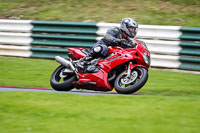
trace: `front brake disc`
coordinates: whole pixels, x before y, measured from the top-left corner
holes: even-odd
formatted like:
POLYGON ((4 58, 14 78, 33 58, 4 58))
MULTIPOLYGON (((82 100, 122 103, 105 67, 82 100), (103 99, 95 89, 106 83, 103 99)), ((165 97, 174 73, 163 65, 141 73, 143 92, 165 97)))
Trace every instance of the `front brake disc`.
POLYGON ((138 77, 138 73, 135 71, 132 72, 130 77, 125 76, 124 78, 121 78, 121 83, 126 85, 127 84, 133 83, 137 78, 138 77))

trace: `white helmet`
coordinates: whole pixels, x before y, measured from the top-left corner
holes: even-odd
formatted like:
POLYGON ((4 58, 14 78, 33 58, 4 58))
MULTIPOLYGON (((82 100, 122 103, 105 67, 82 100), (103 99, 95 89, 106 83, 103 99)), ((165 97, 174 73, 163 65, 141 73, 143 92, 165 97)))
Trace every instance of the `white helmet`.
POLYGON ((126 18, 122 19, 120 27, 120 29, 124 32, 130 37, 132 38, 136 36, 138 28, 138 24, 136 20, 132 18, 126 18))

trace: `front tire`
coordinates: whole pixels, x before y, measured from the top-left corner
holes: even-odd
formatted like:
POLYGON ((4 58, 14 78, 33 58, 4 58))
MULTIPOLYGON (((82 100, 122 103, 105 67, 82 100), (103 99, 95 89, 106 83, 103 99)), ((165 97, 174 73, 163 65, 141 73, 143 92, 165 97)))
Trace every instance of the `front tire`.
POLYGON ((131 70, 131 76, 129 77, 127 77, 127 70, 123 71, 120 75, 119 74, 115 81, 114 85, 115 89, 118 93, 125 94, 131 94, 137 91, 144 86, 144 85, 148 79, 148 72, 146 68, 140 67, 136 67, 135 69, 131 70))
POLYGON ((63 77, 60 76, 61 71, 66 68, 67 67, 65 67, 61 65, 60 66, 56 68, 56 69, 52 74, 51 78, 50 79, 50 83, 53 89, 59 91, 69 91, 73 89, 74 87, 72 83, 72 82, 76 80, 76 76, 73 74, 68 74, 63 77))

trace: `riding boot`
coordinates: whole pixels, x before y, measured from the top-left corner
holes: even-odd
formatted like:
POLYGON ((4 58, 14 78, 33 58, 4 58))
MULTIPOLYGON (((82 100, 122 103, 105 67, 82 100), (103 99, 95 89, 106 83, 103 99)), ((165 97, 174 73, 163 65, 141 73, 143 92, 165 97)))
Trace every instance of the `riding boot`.
POLYGON ((89 54, 79 60, 78 61, 76 64, 77 66, 78 67, 83 69, 86 62, 92 61, 91 60, 95 57, 91 54, 89 54))

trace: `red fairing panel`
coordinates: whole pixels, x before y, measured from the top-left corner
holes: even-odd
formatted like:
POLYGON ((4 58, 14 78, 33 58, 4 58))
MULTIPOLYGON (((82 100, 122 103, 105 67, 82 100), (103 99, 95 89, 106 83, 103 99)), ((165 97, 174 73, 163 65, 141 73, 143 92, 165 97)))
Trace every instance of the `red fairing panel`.
POLYGON ((108 73, 101 69, 101 71, 97 73, 87 73, 89 74, 82 73, 78 73, 78 75, 80 79, 79 81, 74 81, 73 84, 75 87, 76 88, 82 88, 84 84, 84 88, 93 90, 102 91, 111 91, 113 89, 109 84, 107 79, 108 77, 108 73), (96 82, 96 85, 91 85, 90 83, 92 82, 96 82))

